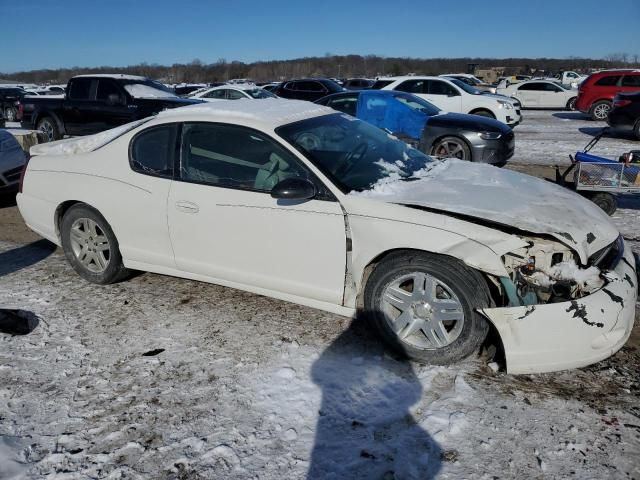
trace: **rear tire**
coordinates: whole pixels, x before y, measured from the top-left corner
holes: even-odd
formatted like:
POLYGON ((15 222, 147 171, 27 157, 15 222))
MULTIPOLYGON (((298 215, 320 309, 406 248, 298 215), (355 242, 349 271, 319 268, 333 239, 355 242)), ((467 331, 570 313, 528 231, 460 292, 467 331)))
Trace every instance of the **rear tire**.
POLYGON ((456 158, 461 160, 472 161, 472 156, 470 148, 465 141, 458 137, 449 136, 436 141, 431 150, 431 155, 437 158, 456 158))
POLYGON ((590 200, 594 203, 606 213, 610 216, 614 214, 617 209, 617 201, 616 197, 612 194, 605 192, 599 192, 590 197, 590 200))
POLYGON ((51 117, 46 116, 40 119, 37 124, 37 129, 45 134, 47 141, 52 141, 59 140, 61 137, 56 121, 51 117))
POLYGON ((566 105, 566 107, 568 110, 572 111, 576 110, 575 103, 576 103, 577 97, 570 98, 566 105))
POLYGON ((391 255, 375 266, 366 284, 364 294, 364 306, 367 317, 371 321, 387 344, 400 353, 416 361, 441 365, 450 364, 470 356, 479 349, 489 330, 489 324, 476 310, 492 305, 488 287, 481 274, 450 257, 418 252, 399 252, 391 255))
POLYGON ((611 102, 605 100, 599 101, 594 103, 590 109, 590 113, 592 120, 597 121, 606 121, 606 120, 611 109, 611 102))
POLYGON ((100 213, 84 204, 78 204, 73 206, 65 213, 61 223, 61 242, 66 258, 75 271, 87 281, 98 284, 108 284, 117 282, 127 277, 130 272, 124 267, 117 240, 110 226, 100 213))

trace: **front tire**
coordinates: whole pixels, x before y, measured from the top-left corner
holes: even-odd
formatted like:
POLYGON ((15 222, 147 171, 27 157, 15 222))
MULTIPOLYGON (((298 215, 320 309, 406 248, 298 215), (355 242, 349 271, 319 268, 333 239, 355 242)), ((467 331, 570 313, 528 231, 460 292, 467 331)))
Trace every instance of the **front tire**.
POLYGON ((39 120, 37 124, 37 129, 45 134, 48 142, 58 140, 62 137, 61 136, 57 124, 53 118, 47 116, 39 120))
POLYGON ((593 104, 590 110, 590 114, 593 121, 604 121, 606 120, 611 109, 611 102, 607 101, 600 101, 593 104))
POLYGON ((431 149, 431 155, 441 159, 448 158, 456 158, 462 160, 471 161, 472 157, 471 150, 464 140, 457 137, 448 136, 450 137, 445 137, 437 141, 431 149))
POLYGON ((87 281, 98 284, 109 284, 124 279, 129 273, 123 264, 117 240, 110 226, 101 214, 95 210, 83 204, 79 204, 72 207, 65 213, 61 223, 61 242, 67 260, 76 272, 87 281))
POLYGON ((385 341, 393 348, 413 360, 433 364, 446 365, 470 356, 479 349, 487 334, 489 327, 488 323, 476 310, 491 305, 491 299, 488 287, 481 274, 450 257, 417 252, 392 254, 375 267, 366 284, 364 295, 364 306, 369 318, 385 341))

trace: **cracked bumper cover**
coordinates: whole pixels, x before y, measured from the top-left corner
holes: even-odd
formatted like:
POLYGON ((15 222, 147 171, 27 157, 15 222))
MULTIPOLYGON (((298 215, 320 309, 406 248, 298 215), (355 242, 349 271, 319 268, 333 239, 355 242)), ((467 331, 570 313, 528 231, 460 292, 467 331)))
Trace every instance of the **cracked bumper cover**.
POLYGON ((636 260, 630 248, 626 244, 623 258, 614 270, 618 278, 611 281, 601 289, 588 296, 573 301, 524 307, 493 308, 480 310, 495 326, 501 338, 505 351, 507 371, 514 374, 541 373, 587 366, 611 356, 623 346, 629 337, 634 323, 636 301, 638 294, 638 278, 636 272, 636 260))

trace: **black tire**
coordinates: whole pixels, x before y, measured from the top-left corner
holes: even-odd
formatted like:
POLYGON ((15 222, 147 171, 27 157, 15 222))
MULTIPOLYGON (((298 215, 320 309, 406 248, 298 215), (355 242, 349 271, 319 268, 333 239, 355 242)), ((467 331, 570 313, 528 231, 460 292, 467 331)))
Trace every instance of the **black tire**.
POLYGON ((57 123, 51 116, 46 116, 38 120, 36 129, 44 133, 47 138, 47 141, 51 141, 60 140, 61 136, 57 123))
POLYGON ((614 214, 617 209, 617 199, 613 194, 605 192, 599 192, 590 197, 590 200, 594 203, 610 216, 614 214))
POLYGON ((431 150, 431 155, 440 158, 456 158, 463 160, 472 161, 472 156, 470 148, 464 140, 458 137, 448 136, 440 139, 435 142, 431 150), (445 152, 456 152, 451 155, 445 152))
MULTIPOLYGON (((127 277, 131 272, 124 267, 117 239, 108 223, 98 211, 84 204, 75 204, 63 216, 60 229, 62 246, 67 260, 73 268, 81 277, 90 282, 103 285, 117 282, 127 277), (106 267, 101 271, 93 271, 79 260, 79 255, 74 248, 72 240, 72 228, 76 222, 81 222, 84 218, 93 221, 97 226, 96 230, 100 236, 104 235, 108 241, 108 256, 106 251, 103 256, 107 257, 106 267)), ((91 245, 90 240, 86 247, 92 249, 91 256, 95 253, 97 244, 91 245)), ((95 262, 95 267, 101 267, 95 262)))
POLYGON ((4 116, 6 121, 11 122, 15 122, 17 119, 17 110, 13 107, 7 107, 4 112, 4 116))
MULTIPOLYGON (((489 289, 482 275, 454 258, 450 257, 419 252, 400 252, 391 255, 375 266, 367 282, 364 292, 364 305, 366 318, 373 323, 381 336, 390 347, 411 359, 419 362, 442 365, 450 364, 470 356, 479 349, 489 330, 489 324, 476 310, 492 305, 489 289), (436 348, 419 348, 402 339, 393 331, 380 303, 387 286, 405 275, 410 275, 412 272, 422 272, 446 284, 458 299, 464 313, 464 322, 457 337, 448 345, 436 348)), ((418 331, 415 335, 424 334, 418 331)))
POLYGON ((572 97, 574 98, 570 98, 566 105, 567 110, 573 111, 576 110, 575 104, 577 100, 577 97, 572 97))
POLYGON ((488 118, 496 119, 495 115, 490 111, 489 110, 481 109, 482 110, 477 110, 469 113, 475 115, 476 115, 488 118))
POLYGON ((606 121, 606 120, 611 109, 611 102, 604 100, 600 100, 602 101, 595 102, 591 107, 589 112, 592 120, 597 121, 606 121))

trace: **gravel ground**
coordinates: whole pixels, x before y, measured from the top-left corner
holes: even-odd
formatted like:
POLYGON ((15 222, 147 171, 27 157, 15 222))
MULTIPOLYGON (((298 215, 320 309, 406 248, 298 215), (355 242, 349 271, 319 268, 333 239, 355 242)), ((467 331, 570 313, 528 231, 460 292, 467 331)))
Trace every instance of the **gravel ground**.
MULTIPOLYGON (((71 271, 61 252, 26 229, 10 199, 0 201, 0 307, 20 309, 23 322, 11 332, 5 318, 0 336, 0 478, 67 479, 102 478, 216 479, 349 478, 383 479, 608 478, 640 478, 640 328, 636 326, 627 345, 612 358, 587 368, 545 375, 509 376, 492 370, 483 356, 449 368, 413 365, 388 355, 364 325, 338 316, 218 286, 146 273, 119 284, 101 287, 84 282, 71 271)), ((559 117, 573 113, 525 112, 525 123, 517 129, 517 151, 510 167, 543 177, 551 173, 550 162, 536 162, 528 147, 552 132, 554 149, 575 152, 589 135, 575 132, 577 120, 559 117)), ((640 252, 640 205, 636 199, 624 198, 614 220, 628 240, 640 252)), ((611 150, 638 148, 638 143, 609 141, 611 150)))

